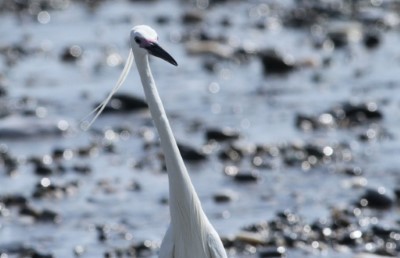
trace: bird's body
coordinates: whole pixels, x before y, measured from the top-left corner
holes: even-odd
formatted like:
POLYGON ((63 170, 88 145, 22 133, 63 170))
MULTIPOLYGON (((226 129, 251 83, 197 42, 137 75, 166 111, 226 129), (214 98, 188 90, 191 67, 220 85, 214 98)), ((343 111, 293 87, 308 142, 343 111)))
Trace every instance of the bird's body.
POLYGON ((160 137, 161 147, 164 154, 169 180, 169 199, 171 222, 163 241, 160 250, 159 258, 222 258, 226 256, 221 240, 202 209, 200 201, 193 186, 178 148, 160 98, 150 69, 147 51, 143 51, 139 44, 135 44, 135 38, 147 37, 146 33, 153 36, 149 41, 157 40, 156 34, 152 33, 152 29, 146 26, 135 26, 131 32, 131 41, 132 49, 150 111, 160 137))
MULTIPOLYGON (((132 61, 132 52, 136 63, 150 111, 160 138, 161 146, 165 159, 169 180, 169 200, 171 220, 170 225, 165 235, 161 245, 159 258, 226 258, 227 256, 220 238, 205 214, 179 151, 160 98, 149 66, 148 55, 151 54, 161 58, 172 64, 177 65, 175 60, 157 44, 158 37, 155 31, 151 27, 143 25, 133 27, 130 36, 130 42, 132 51, 122 74, 117 84, 114 88, 110 95, 113 94, 121 85, 126 77, 128 71, 132 61)), ((101 105, 99 111, 96 116, 100 113, 110 98, 110 97, 101 105)))

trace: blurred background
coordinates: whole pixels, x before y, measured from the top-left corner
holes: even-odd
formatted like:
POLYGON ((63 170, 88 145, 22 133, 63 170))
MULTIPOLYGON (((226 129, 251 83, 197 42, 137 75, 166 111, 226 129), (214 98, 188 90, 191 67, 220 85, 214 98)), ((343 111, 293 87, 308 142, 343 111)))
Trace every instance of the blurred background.
POLYGON ((151 59, 153 74, 181 151, 206 213, 222 238, 230 257, 342 257, 361 258, 398 257, 400 252, 400 170, 400 115, 400 40, 399 23, 400 2, 396 0, 264 0, 239 1, 235 0, 115 0, 1 0, 0 8, 0 257, 88 257, 157 257, 158 248, 169 222, 168 180, 162 155, 135 66, 122 87, 90 130, 82 131, 82 125, 92 117, 86 117, 107 95, 117 81, 129 52, 129 32, 134 25, 148 24, 158 32, 159 42, 180 64, 176 68, 161 60, 151 59))

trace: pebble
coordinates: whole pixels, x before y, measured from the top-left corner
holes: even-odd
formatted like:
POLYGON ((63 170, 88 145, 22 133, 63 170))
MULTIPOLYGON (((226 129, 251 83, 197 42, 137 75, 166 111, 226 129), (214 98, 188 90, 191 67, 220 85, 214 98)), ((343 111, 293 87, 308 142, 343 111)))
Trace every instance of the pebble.
MULTIPOLYGON (((375 102, 356 103, 344 102, 346 103, 339 104, 324 112, 319 115, 315 116, 306 115, 302 114, 296 114, 295 125, 298 129, 305 131, 310 131, 327 128, 333 128, 337 127, 344 128, 351 128, 356 126, 365 125, 372 123, 381 121, 383 119, 384 115, 375 102)), ((365 140, 365 136, 360 136, 360 138, 365 140)))
POLYGON ((233 177, 236 182, 245 183, 251 183, 258 182, 261 178, 258 172, 256 171, 240 171, 234 176, 233 177))
POLYGON ((109 232, 109 228, 105 225, 96 225, 96 227, 97 237, 98 241, 103 242, 107 240, 108 238, 109 233, 107 232, 109 232))
POLYGON ((28 246, 26 246, 26 244, 19 242, 7 242, 3 241, 5 242, 0 243, 0 254, 7 254, 6 258, 8 257, 8 255, 15 255, 13 254, 19 255, 23 257, 28 256, 33 253, 36 252, 32 247, 28 246))
POLYGON ((204 16, 203 12, 202 12, 198 10, 193 9, 193 10, 186 11, 181 17, 182 23, 187 25, 190 24, 196 24, 201 22, 204 20, 204 16))
POLYGON ((219 159, 223 161, 239 162, 244 156, 244 154, 243 150, 239 149, 239 148, 232 145, 230 145, 221 150, 220 153, 218 155, 219 159))
POLYGON ((379 209, 382 210, 391 208, 393 205, 393 199, 386 194, 386 190, 382 187, 377 190, 375 189, 367 189, 363 195, 359 198, 358 203, 359 206, 365 208, 379 209))
POLYGON ((4 204, 5 206, 10 207, 14 206, 21 207, 22 207, 28 203, 28 202, 27 198, 19 194, 15 194, 11 195, 12 194, 8 195, 2 196, 0 198, 0 202, 4 204))
POLYGON ((6 149, 0 150, 0 162, 4 168, 5 173, 10 176, 16 173, 18 168, 19 163, 17 159, 11 155, 9 151, 8 152, 7 147, 4 148, 6 149))
POLYGON ((267 238, 263 235, 259 233, 255 232, 249 232, 243 231, 236 234, 234 242, 238 242, 252 245, 259 246, 257 245, 261 246, 266 245, 267 238))
POLYGON ((130 248, 132 251, 133 249, 135 254, 140 257, 148 257, 152 254, 153 254, 156 249, 157 245, 152 241, 148 240, 144 240, 144 241, 138 243, 131 246, 130 248))
POLYGON ((41 199, 44 198, 55 198, 59 199, 73 194, 77 192, 79 186, 78 181, 73 181, 66 183, 63 185, 59 185, 52 183, 50 179, 45 177, 41 179, 41 180, 36 186, 33 192, 32 197, 41 199))
POLYGON ((92 167, 88 164, 78 164, 74 165, 72 169, 76 172, 83 175, 87 175, 91 173, 92 171, 92 167))
POLYGON ((400 18, 398 12, 386 9, 386 10, 381 8, 375 7, 376 8, 370 7, 365 7, 360 9, 357 15, 357 19, 367 26, 379 29, 388 30, 386 29, 391 29, 399 25, 400 23, 400 18))
POLYGON ((348 167, 343 169, 342 172, 347 175, 352 176, 361 176, 363 175, 363 171, 362 168, 358 167, 359 166, 356 166, 352 167, 348 167))
POLYGON ((207 155, 201 151, 196 149, 195 148, 188 145, 182 144, 183 143, 178 143, 178 147, 182 157, 184 160, 192 162, 196 162, 203 161, 207 159, 207 155))
POLYGON ((263 67, 264 72, 266 75, 273 74, 286 74, 296 69, 296 66, 294 60, 291 56, 279 54, 277 50, 272 49, 265 49, 267 50, 260 51, 258 54, 261 60, 263 67))
POLYGON ((227 203, 233 201, 237 197, 235 193, 231 191, 221 191, 221 192, 214 194, 213 198, 216 203, 227 203))
POLYGON ((218 142, 236 140, 240 138, 240 136, 239 132, 229 128, 217 129, 219 128, 210 128, 206 130, 205 137, 207 141, 214 140, 218 142))
POLYGON ((20 208, 19 213, 19 215, 32 217, 35 221, 39 222, 48 223, 59 223, 61 220, 61 216, 57 213, 51 210, 46 209, 40 210, 32 207, 28 204, 20 208))
POLYGON ((263 248, 259 250, 258 249, 259 258, 277 258, 286 257, 286 250, 284 247, 280 246, 281 247, 275 247, 263 248))
POLYGON ((35 164, 34 173, 39 176, 49 176, 53 174, 54 174, 54 170, 48 165, 44 164, 40 162, 35 164))
POLYGON ((398 203, 400 204, 400 188, 396 188, 394 191, 395 196, 398 203))
POLYGON ((170 23, 171 19, 169 16, 164 15, 160 15, 155 18, 156 23, 160 24, 161 25, 165 25, 169 23, 170 23))
POLYGON ((60 57, 62 61, 70 63, 78 61, 82 57, 83 51, 81 47, 77 45, 71 45, 73 46, 66 47, 63 51, 60 57))
POLYGON ((373 102, 366 102, 364 103, 355 104, 353 103, 345 103, 331 109, 330 113, 333 115, 340 127, 350 127, 365 124, 371 122, 379 121, 383 119, 383 113, 379 109, 377 103, 373 102))
POLYGON ((226 60, 229 59, 233 58, 235 54, 235 48, 224 43, 222 43, 216 40, 192 40, 188 42, 185 45, 186 50, 189 55, 206 55, 214 57, 218 59, 226 60))
POLYGON ((363 42, 365 47, 369 49, 373 49, 377 48, 380 44, 381 42, 381 38, 379 34, 375 33, 367 33, 364 35, 363 42))
POLYGON ((138 182, 133 180, 133 181, 130 182, 127 188, 130 191, 138 192, 142 190, 142 185, 138 182))
POLYGON ((17 139, 27 137, 42 137, 59 136, 66 132, 71 128, 68 122, 64 120, 55 119, 51 118, 39 118, 35 116, 11 115, 1 119, 0 128, 0 138, 17 139))
MULTIPOLYGON (((148 108, 147 102, 142 99, 135 96, 123 93, 116 93, 111 99, 110 101, 104 109, 104 113, 126 112, 143 110, 148 108)), ((96 107, 101 103, 98 103, 93 106, 96 107)))
POLYGON ((31 258, 53 258, 55 257, 51 254, 45 254, 37 252, 34 252, 31 256, 31 258))
POLYGON ((355 22, 331 22, 328 29, 327 36, 333 43, 336 48, 341 48, 349 45, 350 43, 359 41, 361 39, 362 35, 362 27, 359 23, 355 22))

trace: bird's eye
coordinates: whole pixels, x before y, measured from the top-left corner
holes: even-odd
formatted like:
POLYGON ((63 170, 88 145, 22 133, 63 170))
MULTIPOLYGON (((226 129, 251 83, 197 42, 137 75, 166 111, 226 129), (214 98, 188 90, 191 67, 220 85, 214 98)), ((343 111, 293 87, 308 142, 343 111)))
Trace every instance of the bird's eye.
POLYGON ((135 37, 135 39, 134 39, 136 43, 140 44, 141 43, 141 39, 139 37, 135 37))

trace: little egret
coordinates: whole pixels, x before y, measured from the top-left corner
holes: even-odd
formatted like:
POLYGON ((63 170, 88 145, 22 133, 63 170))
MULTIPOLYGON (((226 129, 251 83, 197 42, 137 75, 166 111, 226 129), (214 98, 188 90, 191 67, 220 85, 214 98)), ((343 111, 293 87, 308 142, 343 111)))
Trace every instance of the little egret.
POLYGON ((192 183, 178 148, 156 87, 149 64, 148 57, 149 54, 160 58, 176 66, 176 61, 163 49, 157 44, 158 38, 157 34, 151 27, 144 25, 140 25, 132 28, 130 35, 130 39, 131 51, 121 75, 118 81, 107 98, 93 111, 97 113, 88 126, 89 127, 100 114, 112 96, 120 87, 124 81, 128 73, 134 58, 136 63, 150 111, 153 120, 159 135, 162 149, 165 159, 169 180, 169 202, 171 221, 160 248, 159 258, 226 258, 227 256, 221 240, 216 231, 209 221, 202 208, 200 201, 192 183))

